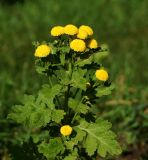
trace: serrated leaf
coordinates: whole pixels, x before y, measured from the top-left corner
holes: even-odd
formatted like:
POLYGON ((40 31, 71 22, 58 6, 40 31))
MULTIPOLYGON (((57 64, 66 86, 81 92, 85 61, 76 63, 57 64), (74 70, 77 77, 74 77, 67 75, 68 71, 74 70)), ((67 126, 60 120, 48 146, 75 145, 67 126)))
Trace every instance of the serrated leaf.
POLYGON ((16 121, 17 123, 21 123, 30 128, 37 128, 43 126, 45 126, 50 121, 51 117, 51 110, 45 107, 47 106, 43 103, 38 104, 35 98, 36 97, 30 96, 25 95, 25 97, 23 101, 23 105, 17 105, 12 108, 12 113, 9 114, 8 117, 9 118, 16 121), (27 102, 27 98, 28 96, 28 100, 27 102))
POLYGON ((75 148, 72 153, 65 157, 64 160, 77 160, 78 157, 78 153, 77 148, 75 148))
POLYGON ((98 64, 99 63, 110 54, 109 53, 107 50, 103 50, 105 51, 101 51, 94 53, 86 59, 81 59, 76 62, 76 65, 80 66, 78 67, 83 67, 85 65, 92 64, 90 63, 94 62, 98 64))
POLYGON ((75 127, 74 129, 77 133, 75 137, 71 139, 75 144, 75 145, 79 144, 77 143, 83 141, 83 140, 86 135, 86 132, 82 130, 80 130, 75 127))
POLYGON ((62 119, 63 119, 65 114, 67 114, 63 111, 65 110, 61 110, 55 109, 52 111, 51 118, 52 116, 52 121, 57 122, 55 123, 60 123, 62 119))
POLYGON ((46 103, 49 108, 54 109, 55 104, 54 103, 53 101, 56 95, 58 95, 61 91, 61 87, 62 89, 61 85, 57 84, 53 86, 52 87, 46 84, 44 85, 43 86, 41 90, 40 89, 39 95, 40 99, 46 103))
POLYGON ((63 159, 66 160, 76 160, 77 158, 77 156, 70 155, 68 156, 67 156, 63 159))
POLYGON ((72 150, 73 150, 74 146, 78 145, 79 141, 81 143, 86 135, 86 132, 81 130, 78 130, 75 126, 74 129, 77 133, 75 137, 72 138, 68 141, 64 141, 64 143, 67 149, 72 150))
POLYGON ((83 89, 81 90, 86 90, 86 85, 87 81, 85 77, 84 79, 84 76, 87 70, 83 70, 79 68, 80 69, 77 69, 73 72, 72 77, 72 81, 71 79, 72 83, 72 86, 78 88, 83 89))
POLYGON ((60 138, 53 138, 55 139, 51 139, 49 143, 42 142, 39 146, 38 144, 38 149, 39 153, 42 153, 47 159, 48 160, 55 160, 57 155, 60 153, 63 153, 65 149, 62 142, 60 138))
POLYGON ((112 91, 115 87, 116 86, 112 85, 107 87, 106 86, 102 86, 97 88, 96 91, 97 91, 96 96, 99 97, 106 95, 108 95, 112 93, 112 91))
POLYGON ((74 110, 75 112, 82 113, 84 114, 88 112, 89 108, 86 104, 84 104, 76 99, 69 98, 68 104, 70 108, 74 110))
POLYGON ((96 150, 97 146, 97 142, 95 138, 94 137, 93 139, 91 135, 88 135, 85 142, 84 146, 88 146, 86 148, 86 152, 87 152, 89 156, 93 155, 96 150))
POLYGON ((62 70, 59 70, 55 71, 56 75, 60 82, 60 84, 65 85, 69 85, 71 83, 70 78, 70 72, 68 71, 62 70))
POLYGON ((73 141, 66 141, 64 142, 67 149, 72 150, 73 150, 73 148, 75 144, 73 141))
POLYGON ((85 121, 81 122, 81 124, 77 127, 81 130, 86 132, 87 134, 86 140, 84 141, 83 146, 86 150, 89 156, 92 156, 96 150, 100 156, 105 157, 107 153, 111 154, 112 155, 117 155, 121 153, 121 149, 118 143, 115 138, 116 138, 116 136, 111 130, 110 131, 111 125, 108 121, 104 121, 104 120, 99 119, 95 121, 97 122, 95 123, 89 123, 85 121), (94 147, 93 145, 94 142, 94 147))

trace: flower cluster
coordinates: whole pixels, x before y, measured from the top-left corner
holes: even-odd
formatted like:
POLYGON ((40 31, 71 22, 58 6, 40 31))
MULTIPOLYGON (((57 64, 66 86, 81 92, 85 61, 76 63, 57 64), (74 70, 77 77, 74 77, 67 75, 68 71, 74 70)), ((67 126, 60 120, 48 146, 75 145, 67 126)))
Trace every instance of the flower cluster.
MULTIPOLYGON (((65 26, 57 26, 53 27, 50 31, 50 35, 57 38, 57 42, 64 42, 61 40, 62 36, 64 36, 68 37, 68 41, 66 45, 71 49, 71 54, 75 54, 80 53, 79 55, 84 55, 86 51, 87 52, 92 51, 92 52, 99 48, 99 46, 97 40, 92 37, 94 32, 92 28, 88 26, 84 25, 80 26, 79 28, 74 25, 70 24, 69 24, 65 26)), ((53 45, 49 44, 42 44, 38 46, 35 51, 35 57, 40 58, 44 58, 48 56, 52 55, 53 45)), ((103 68, 101 67, 95 71, 95 79, 103 82, 107 81, 109 78, 108 72, 103 68)), ((65 125, 61 127, 60 131, 63 136, 69 136, 72 132, 72 127, 68 125, 65 125)), ((87 82, 86 84, 87 88, 91 86, 90 82, 87 82)))
MULTIPOLYGON (((98 43, 96 39, 92 38, 93 32, 92 28, 88 26, 83 25, 78 28, 75 26, 71 24, 70 24, 63 27, 64 26, 56 26, 52 28, 50 32, 51 36, 55 37, 59 37, 63 35, 66 35, 71 37, 70 45, 69 43, 71 49, 76 52, 85 52, 87 48, 92 49, 97 49, 99 47, 98 43)), ((37 50, 36 48, 35 56, 38 57, 44 57, 48 56, 51 52, 51 47, 46 45, 40 45, 42 46, 38 46, 37 50)))

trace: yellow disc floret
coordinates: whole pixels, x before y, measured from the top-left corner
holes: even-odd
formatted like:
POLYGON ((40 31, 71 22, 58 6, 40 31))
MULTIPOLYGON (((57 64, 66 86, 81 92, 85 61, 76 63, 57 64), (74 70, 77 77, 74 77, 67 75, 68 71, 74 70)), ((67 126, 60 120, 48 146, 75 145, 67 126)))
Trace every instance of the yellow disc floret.
POLYGON ((70 48, 77 52, 84 52, 86 48, 86 45, 84 41, 79 39, 73 39, 75 40, 71 41, 70 46, 70 48))
POLYGON ((72 127, 68 125, 65 125, 60 128, 60 133, 64 136, 69 136, 72 132, 72 127))
POLYGON ((79 29, 77 36, 77 38, 82 39, 86 39, 88 36, 87 32, 85 30, 79 29))
POLYGON ((36 50, 35 51, 35 55, 34 53, 35 57, 47 57, 51 52, 51 48, 47 45, 43 44, 43 45, 38 46, 36 50))
POLYGON ((91 27, 84 25, 82 25, 82 27, 81 25, 79 29, 81 29, 85 31, 86 31, 89 36, 93 35, 93 31, 91 27))
POLYGON ((88 44, 88 47, 92 49, 94 49, 98 48, 98 43, 95 39, 91 39, 88 44))
POLYGON ((74 35, 78 33, 78 28, 75 26, 71 24, 67 25, 64 27, 64 33, 70 35, 74 35))
POLYGON ((51 35, 54 36, 59 36, 63 34, 64 34, 64 27, 60 26, 56 26, 52 28, 51 31, 51 35))
POLYGON ((103 69, 99 69, 98 71, 97 69, 95 74, 97 79, 103 81, 104 81, 108 80, 109 76, 108 77, 108 72, 107 71, 103 69))

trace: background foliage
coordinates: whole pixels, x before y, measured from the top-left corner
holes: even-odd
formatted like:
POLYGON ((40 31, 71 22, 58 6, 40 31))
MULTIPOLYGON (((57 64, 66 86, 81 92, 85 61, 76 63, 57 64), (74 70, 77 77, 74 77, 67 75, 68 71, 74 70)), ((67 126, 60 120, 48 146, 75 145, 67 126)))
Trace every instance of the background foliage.
MULTIPOLYGON (((18 127, 10 121, 7 120, 6 117, 13 104, 18 102, 22 97, 24 93, 31 93, 35 92, 40 88, 40 84, 45 80, 38 76, 35 71, 33 57, 34 49, 31 43, 33 41, 39 40, 40 41, 49 39, 48 31, 54 25, 64 25, 70 23, 77 24, 75 25, 88 24, 95 30, 97 40, 102 44, 104 42, 108 44, 111 52, 112 53, 104 66, 107 66, 111 74, 112 78, 116 83, 116 90, 113 95, 98 102, 98 114, 110 120, 113 124, 115 132, 118 132, 120 141, 125 151, 122 155, 128 159, 135 157, 141 159, 148 159, 146 142, 148 141, 146 132, 148 127, 148 110, 147 106, 148 98, 147 92, 148 92, 147 82, 148 78, 147 70, 148 58, 147 52, 148 48, 147 42, 148 32, 148 22, 147 20, 148 14, 147 10, 148 6, 148 0, 132 0, 128 1, 122 0, 93 0, 80 0, 63 1, 61 0, 35 0, 0 0, 0 52, 1 56, 0 61, 0 153, 2 157, 8 157, 8 153, 13 152, 14 155, 18 149, 17 140, 19 138, 18 133, 18 127)), ((27 148, 24 143, 24 150, 29 148, 27 148)), ((30 153, 31 149, 26 152, 30 153)))

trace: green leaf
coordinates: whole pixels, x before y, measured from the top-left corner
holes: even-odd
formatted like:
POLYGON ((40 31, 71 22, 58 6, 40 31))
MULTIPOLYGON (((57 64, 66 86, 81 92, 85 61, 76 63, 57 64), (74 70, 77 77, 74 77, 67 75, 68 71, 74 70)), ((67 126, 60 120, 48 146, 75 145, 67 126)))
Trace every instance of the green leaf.
POLYGON ((46 84, 44 85, 43 86, 41 90, 40 89, 39 95, 40 99, 46 103, 49 108, 54 109, 55 105, 53 101, 56 95, 58 95, 61 91, 61 87, 62 89, 61 85, 57 84, 56 84, 53 86, 52 87, 46 84))
POLYGON ((74 110, 75 112, 82 113, 84 114, 88 112, 89 108, 86 104, 84 104, 80 101, 79 101, 76 99, 69 98, 68 104, 70 108, 74 110))
POLYGON ((84 65, 91 64, 93 62, 97 63, 98 64, 99 63, 110 54, 109 53, 107 50, 103 50, 92 54, 91 56, 86 59, 81 59, 76 62, 76 65, 80 66, 78 67, 83 67, 84 65))
POLYGON ((79 88, 83 90, 86 90, 86 85, 87 81, 85 77, 84 79, 84 76, 87 71, 88 70, 84 70, 79 68, 75 70, 72 75, 72 81, 71 79, 72 83, 72 86, 76 88, 79 88))
POLYGON ((75 143, 72 141, 65 141, 64 143, 67 149, 72 150, 73 150, 75 143))
POLYGON ((93 59, 93 56, 91 56, 86 59, 81 59, 75 63, 77 64, 75 65, 79 65, 77 66, 82 67, 87 64, 91 64, 93 59))
POLYGON ((73 151, 74 146, 77 146, 79 142, 81 143, 86 135, 86 132, 78 129, 76 127, 72 128, 77 132, 76 136, 72 138, 68 141, 67 142, 64 138, 64 143, 67 149, 73 151))
POLYGON ((112 93, 112 91, 115 87, 113 84, 107 87, 105 86, 97 87, 96 92, 97 90, 96 96, 99 97, 106 95, 108 95, 112 93))
POLYGON ((82 142, 85 136, 86 136, 86 132, 82 130, 77 129, 77 127, 74 127, 74 129, 77 133, 75 137, 71 139, 75 144, 76 145, 79 143, 77 142, 82 142))
MULTIPOLYGON (((37 143, 42 141, 46 139, 49 139, 49 131, 48 130, 44 131, 40 130, 42 131, 37 131, 39 130, 35 131, 37 132, 31 133, 31 137, 32 137, 34 143, 37 143)), ((30 137, 29 136, 29 138, 30 138, 30 137)))
POLYGON ((51 118, 52 116, 52 121, 57 122, 55 123, 60 123, 62 119, 63 119, 65 114, 67 114, 63 111, 65 110, 60 110, 54 109, 52 112, 51 118))
POLYGON ((65 63, 65 55, 66 54, 62 53, 60 55, 60 60, 62 65, 66 64, 65 63))
POLYGON ((65 149, 62 142, 60 138, 53 138, 55 139, 50 139, 50 142, 49 143, 43 142, 39 145, 38 144, 38 149, 39 153, 42 153, 47 159, 48 160, 55 160, 58 154, 63 153, 65 149))
POLYGON ((65 157, 64 160, 77 160, 78 156, 78 152, 76 147, 72 152, 72 153, 65 157))
POLYGON ((45 74, 43 73, 47 70, 50 63, 51 62, 46 63, 44 62, 40 59, 36 59, 35 62, 35 68, 37 72, 37 73, 41 74, 45 74))
POLYGON ((121 153, 121 149, 120 146, 116 140, 116 136, 110 129, 112 124, 107 121, 103 121, 105 120, 98 119, 97 121, 96 119, 96 123, 89 123, 85 121, 81 122, 79 126, 77 126, 80 130, 85 131, 87 134, 87 136, 83 144, 83 146, 86 150, 89 156, 92 156, 96 150, 100 156, 105 157, 107 153, 111 154, 112 155, 117 155, 121 153))
POLYGON ((86 148, 86 152, 87 152, 89 156, 93 155, 96 150, 97 146, 97 142, 95 138, 92 138, 92 135, 88 134, 86 140, 84 144, 84 146, 88 146, 86 148))
POLYGON ((51 110, 45 107, 47 106, 42 102, 39 104, 37 100, 36 100, 34 96, 28 96, 26 95, 24 96, 23 105, 17 105, 12 108, 12 113, 9 114, 8 117, 9 118, 17 122, 17 123, 21 123, 30 128, 37 128, 45 125, 50 122, 51 118, 51 110))
POLYGON ((99 63, 109 55, 109 52, 107 51, 98 51, 100 52, 95 52, 97 53, 93 54, 93 61, 98 64, 99 63))
POLYGON ((70 51, 70 47, 68 46, 63 46, 59 48, 60 51, 65 54, 65 53, 69 53, 70 51))
POLYGON ((56 75, 59 80, 60 84, 65 85, 67 85, 71 84, 70 77, 70 72, 69 71, 61 70, 57 70, 56 72, 55 70, 56 75))
POLYGON ((57 53, 58 49, 52 45, 50 43, 51 48, 52 46, 51 54, 53 54, 53 55, 57 53))

